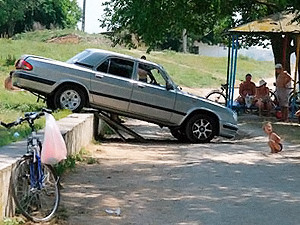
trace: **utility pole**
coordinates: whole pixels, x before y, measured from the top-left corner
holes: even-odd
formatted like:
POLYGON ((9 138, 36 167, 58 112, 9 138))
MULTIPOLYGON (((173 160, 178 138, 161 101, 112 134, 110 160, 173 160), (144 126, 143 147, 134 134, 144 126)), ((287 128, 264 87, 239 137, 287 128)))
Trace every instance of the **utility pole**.
POLYGON ((86 0, 83 0, 83 7, 82 22, 82 31, 85 32, 85 18, 86 4, 86 0))

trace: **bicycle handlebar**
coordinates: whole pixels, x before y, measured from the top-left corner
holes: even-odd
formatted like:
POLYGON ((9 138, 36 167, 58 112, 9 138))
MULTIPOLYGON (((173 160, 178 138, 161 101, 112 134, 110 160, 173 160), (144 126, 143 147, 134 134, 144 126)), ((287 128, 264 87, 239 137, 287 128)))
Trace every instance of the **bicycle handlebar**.
POLYGON ((27 122, 33 121, 40 118, 40 117, 45 115, 45 113, 47 113, 52 114, 52 110, 46 109, 42 109, 42 111, 40 112, 29 112, 25 113, 23 119, 22 117, 18 119, 17 120, 10 123, 5 123, 1 121, 0 120, 0 125, 1 125, 6 128, 11 128, 11 127, 19 125, 26 121, 27 122))

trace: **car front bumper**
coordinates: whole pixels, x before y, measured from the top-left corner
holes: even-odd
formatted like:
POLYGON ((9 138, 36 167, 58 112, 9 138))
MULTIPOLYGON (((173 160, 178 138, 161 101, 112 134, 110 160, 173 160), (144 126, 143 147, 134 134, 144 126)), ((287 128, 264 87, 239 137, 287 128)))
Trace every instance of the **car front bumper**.
POLYGON ((221 122, 220 125, 220 133, 219 135, 223 137, 230 138, 236 137, 235 136, 238 130, 238 126, 235 124, 230 123, 226 122, 221 122))

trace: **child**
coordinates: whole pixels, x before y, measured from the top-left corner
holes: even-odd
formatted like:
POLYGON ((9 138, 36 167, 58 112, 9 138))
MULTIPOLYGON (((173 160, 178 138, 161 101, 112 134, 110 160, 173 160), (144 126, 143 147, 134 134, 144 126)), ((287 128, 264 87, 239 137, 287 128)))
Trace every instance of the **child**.
POLYGON ((281 151, 282 151, 283 145, 281 143, 281 138, 274 132, 273 132, 271 123, 269 122, 267 122, 263 127, 264 132, 269 136, 269 140, 268 144, 271 149, 271 153, 277 153, 281 151))

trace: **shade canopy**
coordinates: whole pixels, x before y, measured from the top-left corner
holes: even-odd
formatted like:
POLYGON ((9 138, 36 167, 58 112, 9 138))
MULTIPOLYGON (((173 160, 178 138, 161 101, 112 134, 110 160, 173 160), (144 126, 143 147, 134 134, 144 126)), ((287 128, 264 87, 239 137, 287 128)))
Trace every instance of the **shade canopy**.
POLYGON ((295 20, 296 19, 299 12, 298 11, 294 12, 282 11, 284 12, 279 12, 266 17, 234 28, 229 30, 229 32, 234 33, 257 33, 266 34, 270 33, 293 34, 300 34, 300 24, 299 22, 295 20))

